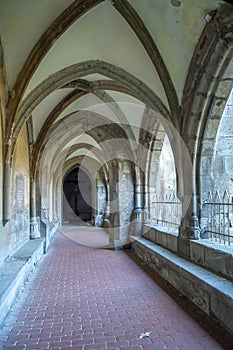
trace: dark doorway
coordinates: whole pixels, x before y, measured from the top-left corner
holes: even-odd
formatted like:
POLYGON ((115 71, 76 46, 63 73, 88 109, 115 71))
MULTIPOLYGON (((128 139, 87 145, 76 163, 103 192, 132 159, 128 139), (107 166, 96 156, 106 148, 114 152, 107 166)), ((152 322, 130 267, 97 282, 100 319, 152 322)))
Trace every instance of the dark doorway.
POLYGON ((64 197, 63 206, 63 221, 74 224, 78 221, 82 221, 86 222, 91 220, 92 216, 92 209, 91 205, 92 201, 92 187, 91 182, 86 172, 79 168, 81 167, 77 167, 71 170, 65 178, 63 184, 64 197))

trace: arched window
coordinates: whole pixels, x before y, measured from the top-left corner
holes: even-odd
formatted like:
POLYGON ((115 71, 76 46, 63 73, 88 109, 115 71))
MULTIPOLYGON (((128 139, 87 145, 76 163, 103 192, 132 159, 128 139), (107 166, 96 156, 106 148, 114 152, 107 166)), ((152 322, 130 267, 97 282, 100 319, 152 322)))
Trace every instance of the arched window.
POLYGON ((168 136, 166 134, 160 142, 160 147, 158 147, 158 142, 155 143, 152 156, 150 175, 150 217, 153 225, 158 225, 162 229, 171 232, 175 230, 179 227, 181 215, 181 204, 177 197, 177 193, 176 174, 174 158, 168 136))
POLYGON ((202 238, 208 238, 217 243, 232 244, 233 242, 233 232, 232 228, 233 220, 233 89, 231 92, 226 103, 221 119, 214 115, 208 120, 207 127, 212 121, 212 134, 215 135, 215 139, 208 137, 208 134, 204 139, 204 151, 202 152, 201 167, 201 183, 202 205, 201 216, 202 238), (207 149, 208 142, 209 144, 207 149))

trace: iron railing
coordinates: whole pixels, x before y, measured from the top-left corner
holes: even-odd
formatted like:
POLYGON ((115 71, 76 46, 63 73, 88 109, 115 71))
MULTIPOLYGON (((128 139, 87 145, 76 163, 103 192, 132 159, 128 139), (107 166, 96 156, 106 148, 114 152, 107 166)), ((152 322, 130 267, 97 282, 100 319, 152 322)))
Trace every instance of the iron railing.
POLYGON ((225 190, 221 196, 217 190, 214 194, 209 190, 207 197, 203 202, 202 209, 201 217, 202 235, 201 233, 202 238, 207 238, 214 242, 222 244, 226 244, 231 245, 233 242, 233 231, 232 227, 233 213, 233 197, 225 190))
POLYGON ((182 208, 181 201, 179 200, 174 192, 169 192, 171 193, 157 194, 155 196, 155 200, 151 204, 150 211, 150 215, 151 221, 153 225, 159 225, 163 227, 167 230, 177 230, 180 225, 182 214, 182 208))

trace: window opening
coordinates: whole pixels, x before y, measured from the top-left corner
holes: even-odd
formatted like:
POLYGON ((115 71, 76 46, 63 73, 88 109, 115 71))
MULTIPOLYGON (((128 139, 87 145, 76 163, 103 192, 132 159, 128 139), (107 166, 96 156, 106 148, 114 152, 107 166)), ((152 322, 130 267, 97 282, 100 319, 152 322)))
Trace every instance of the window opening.
MULTIPOLYGON (((202 232, 201 237, 209 239, 214 242, 222 244, 233 245, 233 230, 232 226, 233 222, 233 90, 232 90, 225 107, 219 126, 216 137, 216 141, 212 159, 209 176, 206 176, 206 180, 210 183, 212 189, 204 193, 205 179, 202 182, 202 186, 204 194, 204 198, 202 207, 201 222, 202 232)), ((202 167, 207 165, 202 163, 202 167)))
POLYGON ((153 225, 158 225, 161 229, 170 232, 175 231, 179 228, 182 212, 182 208, 180 200, 177 197, 176 175, 175 164, 172 149, 167 134, 164 139, 162 148, 160 152, 159 159, 156 159, 156 154, 159 150, 153 150, 152 163, 155 168, 152 171, 151 181, 155 182, 154 191, 152 190, 150 210, 150 214, 151 220, 153 225), (158 163, 157 172, 156 169, 156 163, 158 163))

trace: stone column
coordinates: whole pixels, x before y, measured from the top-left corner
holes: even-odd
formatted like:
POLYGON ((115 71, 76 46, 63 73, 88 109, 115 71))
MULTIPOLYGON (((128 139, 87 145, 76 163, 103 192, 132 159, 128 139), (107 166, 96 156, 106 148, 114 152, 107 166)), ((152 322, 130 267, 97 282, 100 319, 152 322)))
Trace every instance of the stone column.
POLYGON ((134 210, 133 214, 134 218, 132 222, 131 223, 131 227, 130 231, 131 235, 140 236, 142 235, 143 224, 144 214, 144 210, 145 190, 142 181, 141 171, 138 165, 135 165, 135 183, 134 206, 134 210))
POLYGON ((195 198, 193 194, 193 197, 188 209, 188 210, 182 220, 181 223, 179 230, 178 241, 178 253, 182 256, 190 258, 190 240, 198 240, 200 236, 199 220, 196 214, 196 209, 195 198))
POLYGON ((102 225, 102 221, 103 215, 101 198, 102 190, 102 183, 97 178, 96 183, 96 189, 94 194, 93 192, 93 202, 95 205, 93 206, 92 204, 92 217, 94 217, 94 225, 98 227, 101 227, 102 225))
POLYGON ((62 192, 63 188, 62 183, 62 169, 60 165, 59 165, 54 175, 54 180, 55 186, 53 198, 54 201, 53 204, 54 211, 53 216, 54 224, 56 224, 56 226, 60 227, 62 222, 62 192))
MULTIPOLYGON (((183 192, 183 196, 179 197, 182 203, 183 215, 181 223, 179 230, 178 243, 178 252, 182 255, 186 257, 190 257, 190 240, 198 240, 200 237, 200 233, 199 220, 197 214, 197 201, 196 178, 196 167, 197 166, 193 165, 192 172, 192 176, 190 180, 192 187, 192 192, 193 193, 189 194, 186 185, 188 180, 186 175, 183 185, 184 187, 183 192)), ((194 164, 196 163, 194 159, 194 164)))
POLYGON ((109 170, 109 181, 110 189, 109 187, 110 201, 110 217, 109 238, 109 242, 111 246, 115 247, 115 241, 118 240, 119 236, 119 208, 118 187, 118 181, 119 177, 118 170, 118 164, 117 160, 112 160, 111 162, 111 166, 109 170))
POLYGON ((105 228, 109 227, 110 221, 109 222, 110 218, 110 195, 109 191, 110 191, 109 187, 109 183, 110 182, 106 181, 106 185, 105 189, 106 199, 105 208, 103 218, 103 227, 105 228))
POLYGON ((35 180, 33 179, 31 179, 30 186, 30 217, 31 215, 30 222, 30 238, 33 239, 40 238, 40 235, 38 223, 36 215, 36 187, 35 180))
POLYGON ((63 225, 62 224, 62 218, 63 212, 62 208, 63 204, 62 199, 62 184, 60 184, 60 181, 57 186, 57 192, 56 209, 57 215, 59 223, 59 226, 63 225))
POLYGON ((6 162, 4 168, 4 182, 3 195, 4 193, 3 200, 3 222, 4 226, 10 219, 11 203, 11 191, 10 187, 11 177, 11 172, 12 170, 9 162, 6 162))
POLYGON ((194 155, 191 172, 189 169, 185 169, 185 165, 184 164, 178 173, 179 177, 177 180, 179 192, 178 195, 182 203, 182 219, 179 232, 179 236, 184 239, 199 239, 200 230, 199 227, 199 221, 197 215, 197 198, 196 175, 196 158, 194 155))
POLYGON ((196 211, 197 206, 196 203, 196 195, 192 194, 192 199, 189 206, 187 211, 181 222, 179 233, 179 236, 183 238, 184 239, 195 239, 195 240, 199 239, 200 232, 199 221, 196 211))
POLYGON ((142 218, 144 223, 148 223, 150 222, 149 217, 149 185, 146 181, 148 180, 146 180, 144 185, 143 188, 143 204, 144 202, 143 211, 143 218, 142 218))
POLYGON ((58 210, 57 212, 58 205, 57 207, 58 197, 58 185, 57 180, 53 182, 56 184, 54 185, 52 197, 53 197, 53 224, 56 225, 57 225, 59 220, 58 219, 58 214, 57 216, 58 210))
POLYGON ((119 184, 118 188, 119 212, 119 244, 121 244, 121 247, 128 243, 129 231, 131 223, 132 213, 134 209, 134 186, 133 182, 132 173, 131 163, 127 160, 121 160, 119 167, 119 184))

